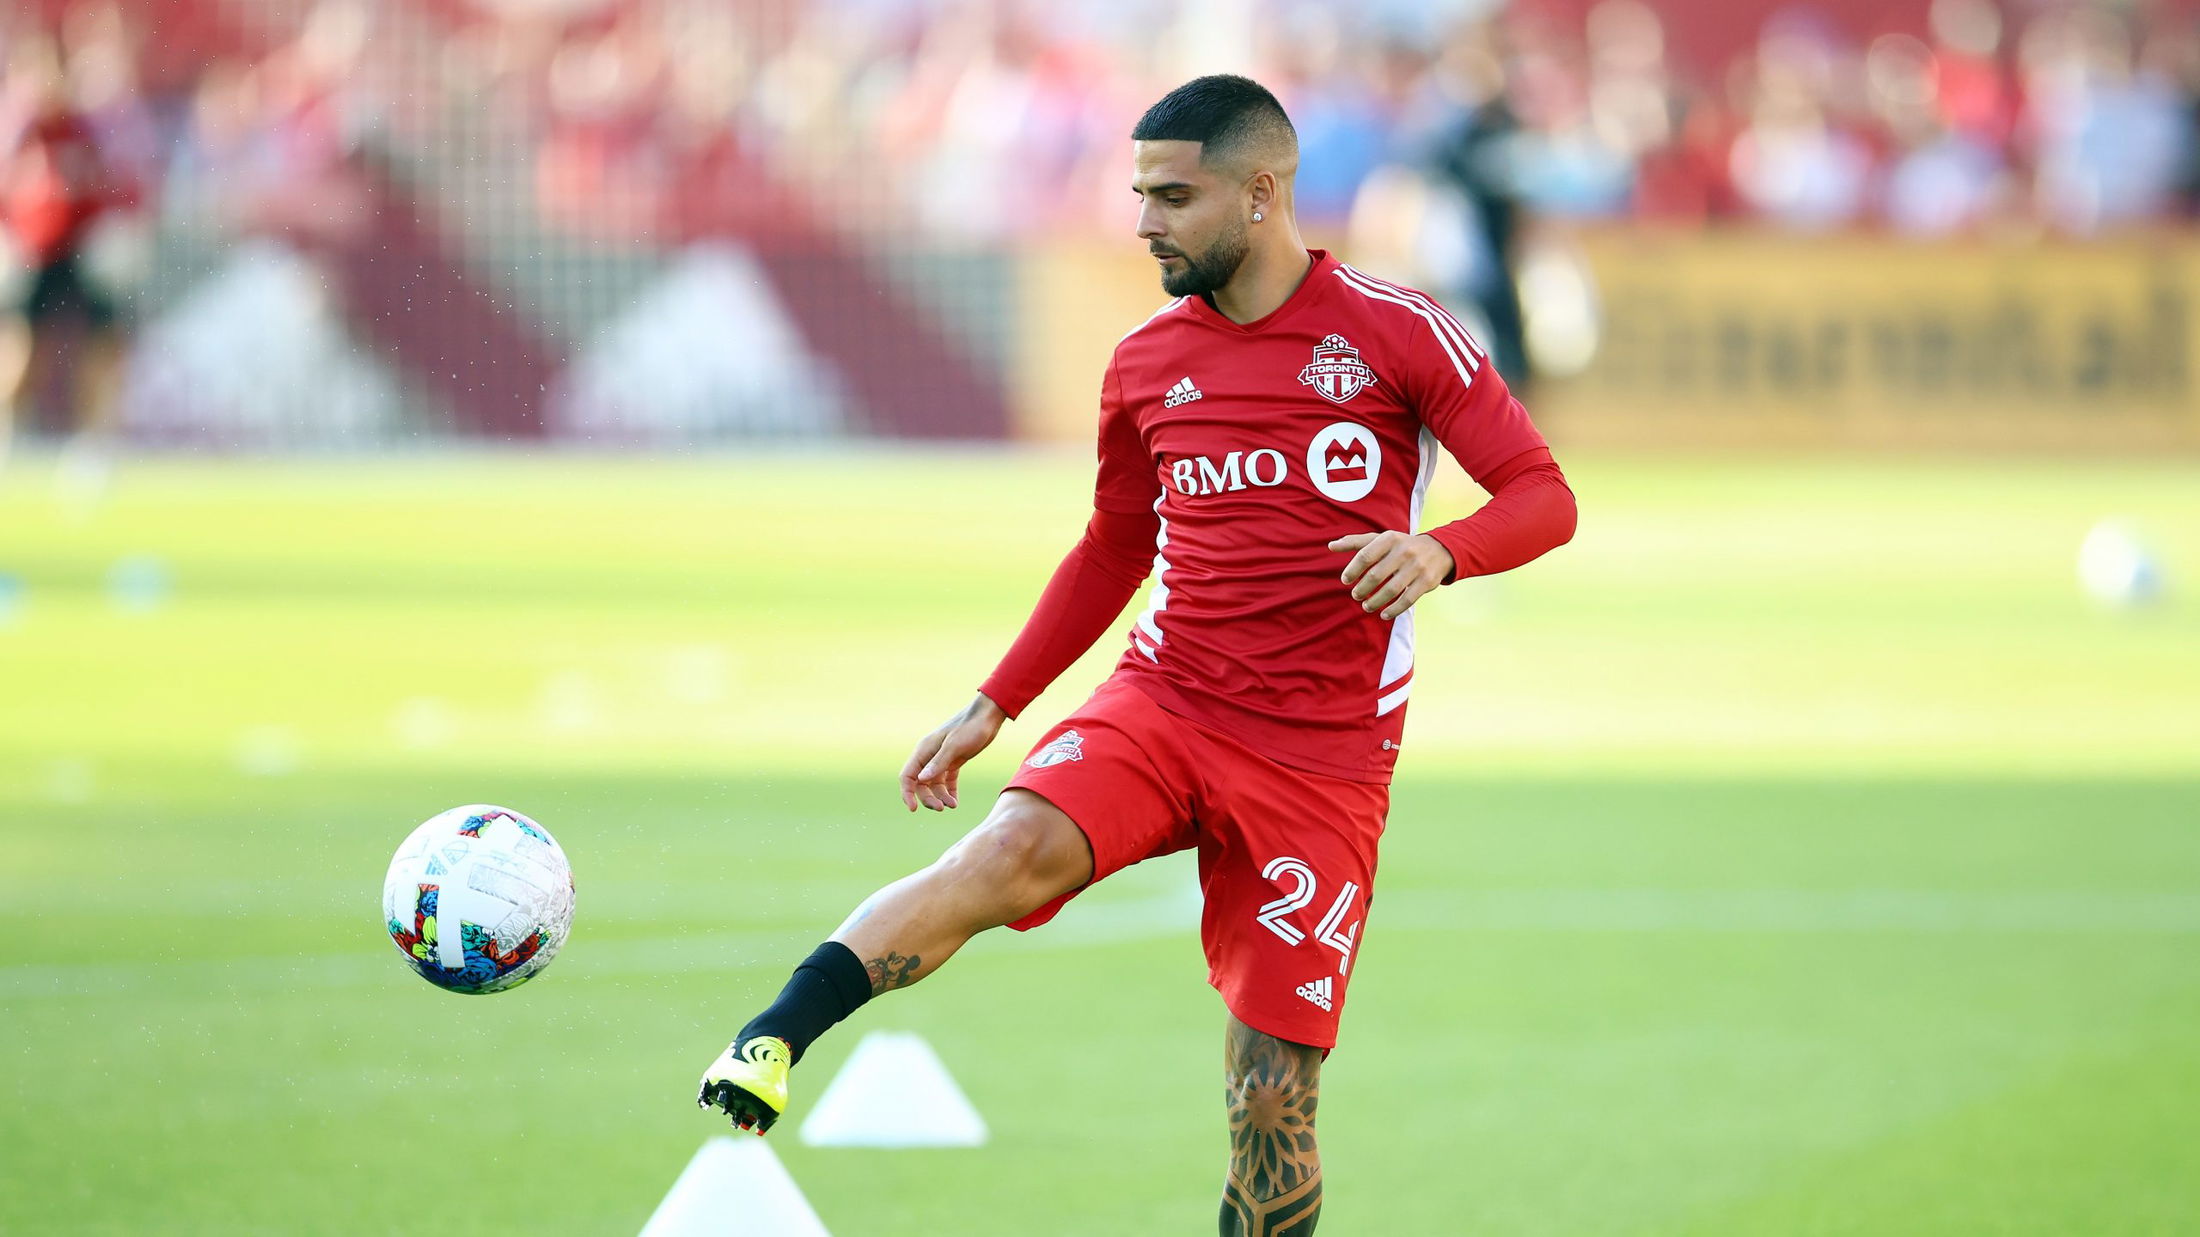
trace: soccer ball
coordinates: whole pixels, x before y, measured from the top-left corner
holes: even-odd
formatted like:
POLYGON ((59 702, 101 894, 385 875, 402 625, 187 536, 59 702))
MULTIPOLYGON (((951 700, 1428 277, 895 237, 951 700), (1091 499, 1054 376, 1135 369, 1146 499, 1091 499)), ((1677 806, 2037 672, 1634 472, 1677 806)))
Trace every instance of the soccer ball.
POLYGON ((575 898, 571 868, 559 844, 536 821, 505 808, 478 804, 449 809, 420 824, 399 847, 386 876, 383 900, 388 934, 415 973, 441 989, 466 994, 491 994, 522 984, 548 966, 568 936, 575 898))
POLYGON ((2130 609, 2160 601, 2165 588, 2160 566, 2147 545, 2128 525, 2116 520, 2104 520, 2090 530, 2081 545, 2078 563, 2079 580, 2086 594, 2099 605, 2114 609, 2130 609))

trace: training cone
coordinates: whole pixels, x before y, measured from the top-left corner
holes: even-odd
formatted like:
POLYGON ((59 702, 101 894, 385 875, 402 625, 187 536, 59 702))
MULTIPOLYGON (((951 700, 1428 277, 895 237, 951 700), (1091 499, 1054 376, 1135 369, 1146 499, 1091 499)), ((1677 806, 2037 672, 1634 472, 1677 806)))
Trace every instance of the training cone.
POLYGON ((863 1038, 799 1128, 802 1142, 815 1146, 883 1148, 968 1147, 983 1145, 988 1134, 986 1125, 927 1042, 915 1033, 872 1031, 863 1038))
POLYGON ((640 1232, 643 1237, 829 1237, 828 1231, 780 1161, 762 1138, 714 1136, 693 1157, 640 1232))

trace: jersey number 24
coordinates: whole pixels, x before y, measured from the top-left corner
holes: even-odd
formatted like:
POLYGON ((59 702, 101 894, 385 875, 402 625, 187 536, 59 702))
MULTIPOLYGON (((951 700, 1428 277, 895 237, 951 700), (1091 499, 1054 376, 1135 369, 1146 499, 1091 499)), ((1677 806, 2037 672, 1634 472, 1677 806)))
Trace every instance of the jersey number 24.
MULTIPOLYGON (((1317 897, 1317 877, 1307 862, 1287 855, 1271 860, 1262 871, 1263 878, 1281 885, 1288 881, 1293 887, 1282 897, 1262 905, 1255 918, 1289 945, 1298 945, 1306 939, 1305 931, 1285 918, 1313 903, 1317 897)), ((1345 921, 1351 916, 1361 888, 1355 883, 1348 881, 1314 929, 1314 943, 1338 951, 1337 975, 1344 976, 1349 968, 1360 924, 1356 921, 1346 928, 1345 921)))

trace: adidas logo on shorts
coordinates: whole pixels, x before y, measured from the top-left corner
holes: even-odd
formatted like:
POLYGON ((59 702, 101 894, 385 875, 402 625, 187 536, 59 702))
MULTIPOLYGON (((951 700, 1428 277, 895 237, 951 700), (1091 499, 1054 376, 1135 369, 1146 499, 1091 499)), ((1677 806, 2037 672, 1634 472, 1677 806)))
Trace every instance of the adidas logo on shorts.
POLYGON ((1194 386, 1191 379, 1186 376, 1173 385, 1166 394, 1163 402, 1166 408, 1174 408, 1182 404, 1202 399, 1204 394, 1194 386))
POLYGON ((1333 977, 1325 976, 1320 979, 1299 986, 1296 990, 1297 995, 1309 1001, 1325 1011, 1333 1010, 1333 977))

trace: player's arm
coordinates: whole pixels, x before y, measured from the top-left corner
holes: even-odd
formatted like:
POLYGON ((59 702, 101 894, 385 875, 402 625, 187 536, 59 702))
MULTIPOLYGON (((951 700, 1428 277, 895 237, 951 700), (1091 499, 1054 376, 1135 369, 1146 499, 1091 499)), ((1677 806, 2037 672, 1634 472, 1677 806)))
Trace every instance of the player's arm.
POLYGON ((1149 573, 1160 521, 1155 508, 1160 483, 1129 416, 1121 407, 1112 365, 1103 388, 1098 475, 1093 514, 1081 538, 1054 572, 1029 620, 969 705, 919 742, 900 774, 904 806, 943 810, 957 806, 957 777, 961 766, 991 744, 1004 722, 1016 716, 1113 625, 1149 573))
POLYGON ((958 768, 989 745, 1004 722, 1016 716, 1114 623, 1147 575, 1159 520, 1149 507, 1143 516, 1097 509, 1083 535, 1055 571, 1032 614, 1010 649, 968 706, 918 743, 901 774, 902 798, 910 811, 921 805, 938 811, 957 806, 958 768))
POLYGON ((1458 325, 1440 311, 1438 324, 1423 323, 1415 335, 1408 365, 1408 393, 1422 419, 1443 446, 1492 497, 1471 515, 1424 532, 1381 530, 1338 538, 1328 548, 1352 554, 1341 579, 1365 610, 1395 619, 1436 586, 1470 576, 1488 575, 1516 568, 1571 540, 1577 525, 1576 499, 1541 435, 1484 355, 1458 325))

